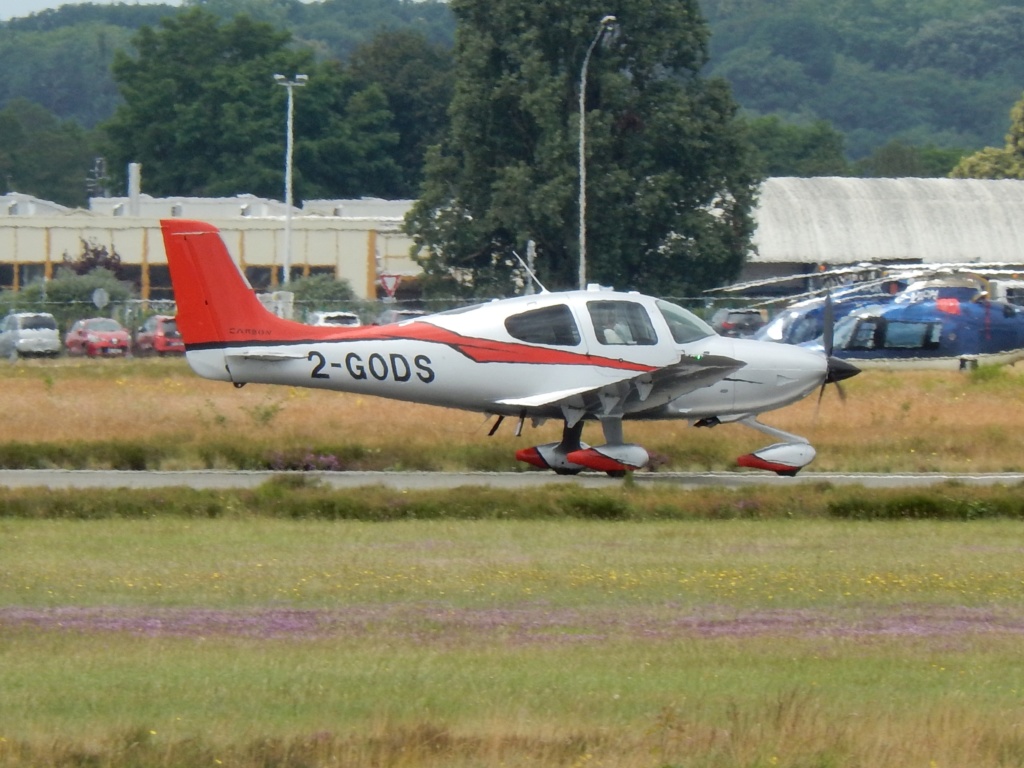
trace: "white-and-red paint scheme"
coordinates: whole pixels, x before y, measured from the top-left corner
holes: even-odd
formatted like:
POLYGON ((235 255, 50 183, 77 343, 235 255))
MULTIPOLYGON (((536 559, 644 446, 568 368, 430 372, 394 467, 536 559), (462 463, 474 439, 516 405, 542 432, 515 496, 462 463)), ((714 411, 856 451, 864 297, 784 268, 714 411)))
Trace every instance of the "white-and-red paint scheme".
POLYGON ((795 402, 828 383, 853 375, 857 370, 816 351, 765 342, 721 337, 688 310, 652 297, 603 289, 539 294, 499 300, 390 325, 349 328, 316 327, 281 319, 265 309, 234 263, 215 227, 196 221, 172 219, 161 222, 187 360, 197 375, 236 384, 259 383, 338 390, 454 408, 519 419, 518 436, 525 420, 561 419, 564 425, 562 441, 518 450, 518 460, 566 474, 588 469, 616 474, 646 466, 650 457, 642 447, 624 442, 622 422, 628 419, 686 419, 698 427, 738 421, 783 441, 739 458, 739 464, 792 475, 814 458, 814 449, 803 439, 757 422, 757 415, 795 402), (586 421, 600 422, 605 444, 591 447, 579 440, 586 421))

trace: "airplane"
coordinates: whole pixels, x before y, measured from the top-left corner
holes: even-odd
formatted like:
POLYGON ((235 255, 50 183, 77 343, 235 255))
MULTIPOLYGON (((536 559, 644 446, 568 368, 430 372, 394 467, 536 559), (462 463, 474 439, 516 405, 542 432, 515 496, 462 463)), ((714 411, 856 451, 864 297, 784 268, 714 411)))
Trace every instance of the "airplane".
POLYGON ((343 391, 479 412, 497 418, 489 433, 493 435, 505 417, 517 418, 516 437, 529 417, 535 426, 550 418, 563 421, 562 440, 517 450, 516 460, 564 475, 589 470, 620 476, 648 465, 649 454, 642 446, 625 442, 623 424, 626 420, 686 419, 699 428, 737 421, 781 441, 738 458, 738 465, 792 476, 814 459, 815 451, 806 439, 760 423, 757 415, 792 403, 858 373, 857 368, 828 354, 828 345, 819 350, 718 336, 708 324, 684 308, 658 298, 591 286, 585 290, 539 293, 492 301, 386 325, 345 328, 315 327, 281 318, 266 310, 232 259, 216 227, 200 221, 166 219, 161 226, 188 364, 200 377, 241 385, 260 383, 343 391), (580 440, 585 422, 599 422, 605 443, 594 447, 580 440))

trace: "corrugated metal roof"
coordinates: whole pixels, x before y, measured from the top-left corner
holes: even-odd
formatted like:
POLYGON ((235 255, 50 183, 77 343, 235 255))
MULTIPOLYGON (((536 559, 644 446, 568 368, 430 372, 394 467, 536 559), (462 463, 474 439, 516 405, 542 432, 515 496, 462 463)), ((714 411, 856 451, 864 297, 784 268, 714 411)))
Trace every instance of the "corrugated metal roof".
POLYGON ((867 261, 918 259, 925 262, 1020 261, 1024 256, 1024 181, 919 178, 877 179, 824 177, 816 178, 770 178, 763 183, 755 216, 758 226, 753 240, 758 252, 750 260, 754 262, 841 263, 867 261))

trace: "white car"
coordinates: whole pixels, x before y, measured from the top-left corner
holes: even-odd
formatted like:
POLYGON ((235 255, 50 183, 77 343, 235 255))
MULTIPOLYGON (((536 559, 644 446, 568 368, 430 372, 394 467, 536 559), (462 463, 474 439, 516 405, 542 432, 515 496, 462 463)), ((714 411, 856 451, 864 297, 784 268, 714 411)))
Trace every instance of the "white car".
POLYGON ((321 311, 311 313, 307 319, 307 324, 317 326, 357 327, 363 325, 358 315, 352 312, 342 311, 321 311))
POLYGON ((0 326, 0 357, 14 358, 28 356, 49 356, 54 357, 60 354, 62 345, 54 315, 47 313, 22 312, 9 314, 0 326))
POLYGON ((402 322, 424 316, 428 315, 427 311, 406 309, 393 309, 385 311, 379 315, 375 323, 377 325, 385 325, 402 322))

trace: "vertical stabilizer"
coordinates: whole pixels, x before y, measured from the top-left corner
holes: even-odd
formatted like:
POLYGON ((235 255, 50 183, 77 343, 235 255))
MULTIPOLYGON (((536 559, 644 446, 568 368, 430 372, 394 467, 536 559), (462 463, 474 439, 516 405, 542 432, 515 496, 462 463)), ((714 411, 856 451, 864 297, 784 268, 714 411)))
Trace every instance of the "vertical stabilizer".
POLYGON ((219 347, 289 338, 295 333, 291 330, 295 324, 280 318, 266 310, 233 261, 216 227, 203 222, 168 218, 161 223, 169 269, 178 311, 178 326, 187 348, 219 347))
POLYGON ((280 318, 265 309, 229 254, 217 228, 205 222, 177 219, 161 220, 161 225, 169 269, 177 307, 177 324, 185 344, 188 361, 196 373, 207 378, 230 380, 224 361, 224 350, 230 347, 273 342, 295 336, 295 324, 280 318))

